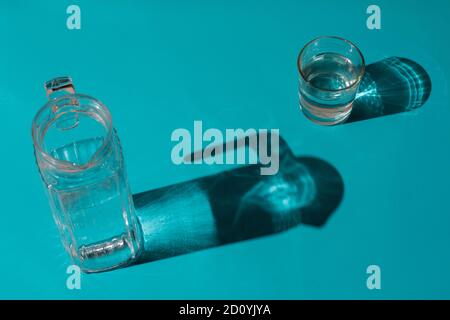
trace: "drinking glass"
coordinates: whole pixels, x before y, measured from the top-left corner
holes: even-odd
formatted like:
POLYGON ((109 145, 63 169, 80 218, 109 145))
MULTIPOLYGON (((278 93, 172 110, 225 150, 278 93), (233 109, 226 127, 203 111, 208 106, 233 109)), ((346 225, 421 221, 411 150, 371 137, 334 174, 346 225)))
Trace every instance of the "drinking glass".
POLYGON ((71 79, 67 77, 59 77, 46 82, 45 86, 49 100, 37 113, 33 121, 32 132, 36 161, 49 198, 51 208, 65 248, 75 262, 84 272, 97 272, 113 269, 127 264, 136 259, 142 248, 142 237, 126 175, 120 142, 116 132, 113 127, 110 112, 101 102, 89 96, 75 93, 71 79))
POLYGON ((297 63, 300 75, 299 86, 300 105, 303 112, 307 118, 316 123, 323 125, 333 125, 344 122, 351 113, 352 107, 359 85, 364 74, 365 66, 364 59, 359 49, 351 42, 342 38, 331 36, 324 36, 315 39, 308 43, 300 52, 297 63))

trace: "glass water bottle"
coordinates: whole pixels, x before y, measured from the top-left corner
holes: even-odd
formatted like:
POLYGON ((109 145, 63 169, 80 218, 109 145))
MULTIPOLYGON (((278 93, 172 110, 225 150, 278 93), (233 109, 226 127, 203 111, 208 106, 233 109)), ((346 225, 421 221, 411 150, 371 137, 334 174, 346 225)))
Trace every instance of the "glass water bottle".
POLYGON ((96 272, 109 270, 126 265, 135 260, 142 249, 142 237, 126 175, 120 142, 116 132, 113 127, 110 112, 101 102, 89 96, 75 93, 71 79, 67 77, 59 77, 46 82, 45 87, 49 101, 38 112, 33 121, 32 132, 36 161, 49 198, 51 208, 65 248, 75 262, 85 272, 96 272))

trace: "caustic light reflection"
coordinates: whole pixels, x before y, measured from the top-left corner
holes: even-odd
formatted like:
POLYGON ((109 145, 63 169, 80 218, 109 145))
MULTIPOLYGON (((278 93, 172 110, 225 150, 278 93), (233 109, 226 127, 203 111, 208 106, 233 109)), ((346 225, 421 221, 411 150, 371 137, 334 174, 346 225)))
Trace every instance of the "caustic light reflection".
POLYGON ((326 162, 317 158, 309 157, 295 157, 283 140, 280 152, 280 169, 276 175, 266 176, 260 175, 260 165, 249 165, 210 176, 134 195, 134 201, 144 237, 144 250, 140 262, 152 261, 255 237, 276 233, 293 227, 301 223, 316 226, 323 225, 339 204, 343 195, 343 181, 336 169, 326 162))
POLYGON ((359 121, 382 116, 411 111, 421 107, 426 102, 430 95, 432 86, 430 77, 423 67, 411 60, 405 58, 391 57, 367 66, 365 75, 362 81, 354 103, 352 112, 346 123, 359 121))
POLYGON ((275 212, 281 213, 307 205, 314 197, 315 193, 315 185, 313 180, 306 168, 301 164, 290 159, 290 165, 283 164, 283 169, 279 175, 272 176, 265 180, 258 183, 242 197, 242 204, 254 204, 275 212))
MULTIPOLYGON (((260 226, 253 231, 259 231, 276 232, 284 230, 301 223, 301 208, 308 206, 313 200, 316 194, 316 186, 314 180, 306 167, 294 158, 286 157, 282 161, 280 173, 257 182, 252 188, 243 194, 238 207, 233 225, 235 228, 244 222, 248 224, 252 224, 250 220, 258 217, 263 220, 269 220, 268 226, 264 227, 261 224, 261 220, 252 222, 260 226)), ((246 226, 247 232, 249 232, 250 226, 246 226)), ((247 235, 241 234, 240 237, 247 235)))

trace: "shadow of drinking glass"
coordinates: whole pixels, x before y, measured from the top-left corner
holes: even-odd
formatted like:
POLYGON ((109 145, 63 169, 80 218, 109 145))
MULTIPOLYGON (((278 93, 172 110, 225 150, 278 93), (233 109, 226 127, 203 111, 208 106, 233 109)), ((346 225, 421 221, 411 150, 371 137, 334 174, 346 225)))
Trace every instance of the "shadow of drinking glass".
POLYGON ((431 80, 425 69, 415 62, 406 58, 392 57, 366 66, 366 71, 361 83, 348 120, 344 123, 348 123, 399 113, 411 111, 421 107, 426 102, 430 95, 431 91, 431 80))
POLYGON ((279 172, 274 175, 260 175, 260 164, 249 165, 217 174, 134 195, 135 208, 142 228, 144 241, 144 250, 138 263, 153 261, 243 240, 276 233, 289 229, 302 223, 313 226, 322 226, 340 203, 343 196, 344 186, 342 178, 336 169, 328 163, 320 159, 312 157, 295 157, 285 142, 280 136, 279 151, 279 172))

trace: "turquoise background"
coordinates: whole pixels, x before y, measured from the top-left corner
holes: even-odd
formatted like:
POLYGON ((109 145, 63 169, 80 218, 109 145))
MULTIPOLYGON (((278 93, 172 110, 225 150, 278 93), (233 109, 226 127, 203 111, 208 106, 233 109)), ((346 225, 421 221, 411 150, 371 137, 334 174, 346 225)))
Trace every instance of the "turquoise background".
POLYGON ((319 298, 450 298, 450 155, 449 60, 450 1, 260 1, 55 1, 0 1, 0 65, 1 149, 0 298, 162 298, 258 298, 314 299, 319 298), (337 168, 344 180, 345 192, 342 203, 323 228, 301 226, 281 234, 226 246, 102 274, 82 275, 81 290, 67 290, 65 270, 70 262, 62 247, 35 164, 31 136, 31 124, 34 114, 46 101, 43 82, 58 75, 72 75, 78 92, 89 94, 103 101, 110 109, 124 149, 130 183, 135 193, 223 171, 226 167, 192 166, 174 166, 170 157, 172 131, 177 128, 193 128, 193 120, 202 120, 206 128, 277 128, 297 155, 312 155, 327 161, 337 168), (328 128, 315 125, 303 117, 298 107, 296 57, 305 43, 318 35, 338 35, 356 42, 369 64, 394 55, 407 57, 421 64, 431 76, 433 87, 430 100, 418 111, 328 128), (382 29, 374 32, 366 28, 366 6, 376 3, 382 9, 382 29), (372 264, 380 265, 382 274, 382 290, 368 290, 366 286, 366 267, 372 264), (66 29, 66 9, 71 3, 81 6, 82 30, 66 29))

